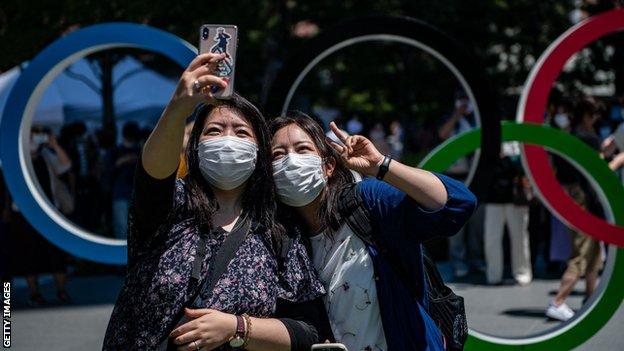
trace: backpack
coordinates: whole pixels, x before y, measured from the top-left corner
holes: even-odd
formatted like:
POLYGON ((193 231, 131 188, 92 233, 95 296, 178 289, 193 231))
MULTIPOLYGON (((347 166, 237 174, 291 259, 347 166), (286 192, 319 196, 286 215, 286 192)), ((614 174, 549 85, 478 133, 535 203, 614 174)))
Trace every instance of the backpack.
MULTIPOLYGON (((429 305, 427 311, 445 337, 448 350, 462 350, 468 335, 468 330, 463 297, 456 295, 444 282, 435 264, 423 249, 423 263, 426 282, 429 288, 428 293, 429 305)), ((375 241, 370 214, 356 188, 356 183, 350 183, 341 190, 338 202, 338 210, 342 219, 344 219, 350 228, 367 246, 374 245, 388 262, 390 266, 400 279, 407 276, 403 267, 395 255, 388 255, 387 250, 382 243, 375 241)), ((415 297, 419 295, 414 286, 403 280, 404 286, 409 289, 411 295, 415 297)))

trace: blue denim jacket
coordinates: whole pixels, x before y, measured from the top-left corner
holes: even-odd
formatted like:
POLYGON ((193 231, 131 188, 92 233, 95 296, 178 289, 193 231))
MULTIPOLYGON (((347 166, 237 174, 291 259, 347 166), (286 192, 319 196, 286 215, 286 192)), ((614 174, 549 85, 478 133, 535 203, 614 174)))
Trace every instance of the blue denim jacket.
POLYGON ((435 323, 426 312, 428 304, 426 291, 427 288, 423 271, 422 242, 428 239, 439 236, 451 236, 458 232, 472 214, 476 206, 476 198, 462 183, 443 175, 434 173, 442 182, 446 188, 448 195, 447 201, 444 207, 435 211, 428 211, 420 207, 417 202, 398 189, 386 183, 372 179, 366 179, 358 183, 358 191, 370 213, 376 242, 382 243, 389 252, 379 252, 377 247, 369 245, 368 250, 373 262, 381 316, 387 344, 390 351, 407 351, 424 350, 431 351, 444 350, 442 335, 435 323), (395 255, 404 266, 407 276, 402 279, 397 276, 385 258, 388 255, 395 255), (402 281, 406 281, 417 288, 418 296, 414 299, 402 281))

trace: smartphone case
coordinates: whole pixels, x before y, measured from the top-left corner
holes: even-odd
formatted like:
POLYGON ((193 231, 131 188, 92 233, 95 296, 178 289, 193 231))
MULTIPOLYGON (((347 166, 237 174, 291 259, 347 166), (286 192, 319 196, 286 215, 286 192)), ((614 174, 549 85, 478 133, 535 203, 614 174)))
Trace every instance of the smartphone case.
POLYGON ((200 27, 200 54, 207 53, 225 53, 226 57, 219 65, 216 75, 224 79, 228 82, 228 86, 224 90, 217 87, 212 87, 213 96, 218 99, 227 99, 231 97, 234 90, 235 64, 238 41, 237 30, 237 26, 233 25, 205 24, 200 27))

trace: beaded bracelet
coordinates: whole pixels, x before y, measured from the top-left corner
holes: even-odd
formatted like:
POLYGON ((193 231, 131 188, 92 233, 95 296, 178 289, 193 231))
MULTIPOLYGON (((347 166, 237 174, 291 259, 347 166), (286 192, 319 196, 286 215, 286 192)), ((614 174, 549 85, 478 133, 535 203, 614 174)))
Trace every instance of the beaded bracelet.
POLYGON ((244 342, 243 346, 244 348, 247 344, 251 333, 252 326, 251 317, 247 314, 246 313, 242 314, 242 316, 245 321, 246 327, 245 326, 244 342))

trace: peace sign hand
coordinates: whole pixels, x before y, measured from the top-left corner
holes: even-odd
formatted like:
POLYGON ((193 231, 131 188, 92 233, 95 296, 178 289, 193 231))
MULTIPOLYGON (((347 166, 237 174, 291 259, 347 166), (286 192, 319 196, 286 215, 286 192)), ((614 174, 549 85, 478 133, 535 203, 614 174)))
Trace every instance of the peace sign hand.
POLYGON ((344 145, 340 145, 334 141, 330 141, 331 147, 339 153, 346 164, 349 168, 369 176, 374 176, 377 174, 379 167, 383 161, 384 157, 376 148, 370 140, 363 136, 359 135, 350 136, 344 131, 340 130, 334 122, 330 122, 330 127, 336 136, 341 140, 344 145))

